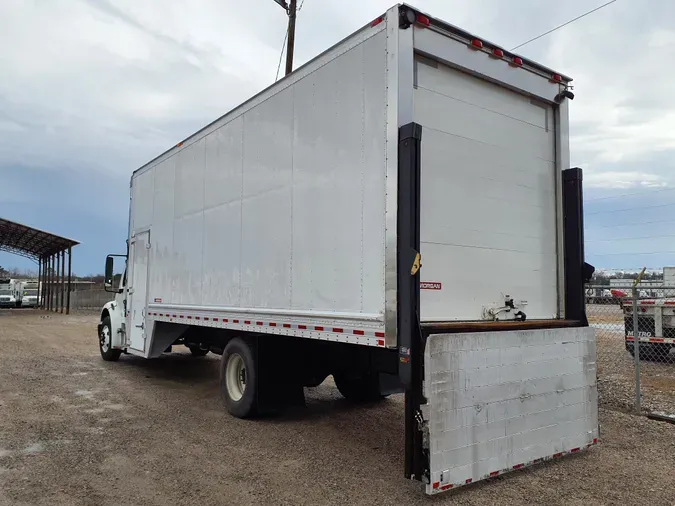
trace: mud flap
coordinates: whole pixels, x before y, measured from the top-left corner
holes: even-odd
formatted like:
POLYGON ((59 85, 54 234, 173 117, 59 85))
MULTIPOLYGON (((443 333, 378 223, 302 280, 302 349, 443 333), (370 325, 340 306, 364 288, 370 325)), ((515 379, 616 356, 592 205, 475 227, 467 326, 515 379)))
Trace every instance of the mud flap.
POLYGON ((598 442, 598 419, 595 333, 590 327, 565 328, 472 333, 432 334, 427 339, 424 355, 424 397, 427 403, 422 405, 420 425, 428 437, 429 481, 426 485, 426 493, 431 494, 452 489, 544 461, 580 451, 598 442))

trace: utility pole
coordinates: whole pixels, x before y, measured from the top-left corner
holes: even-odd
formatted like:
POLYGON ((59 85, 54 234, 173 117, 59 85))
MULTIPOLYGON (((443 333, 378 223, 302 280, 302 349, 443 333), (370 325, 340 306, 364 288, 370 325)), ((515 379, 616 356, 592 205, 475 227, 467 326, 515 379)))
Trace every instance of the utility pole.
POLYGON ((285 9, 289 18, 287 40, 287 49, 286 51, 287 55, 285 76, 291 73, 293 69, 294 43, 295 41, 295 30, 297 11, 297 0, 290 0, 290 5, 284 0, 273 0, 285 9))
POLYGON ((294 43, 295 41, 295 30, 297 10, 297 0, 290 0, 290 4, 288 12, 289 19, 288 32, 287 61, 286 59, 286 75, 290 74, 293 69, 294 43))

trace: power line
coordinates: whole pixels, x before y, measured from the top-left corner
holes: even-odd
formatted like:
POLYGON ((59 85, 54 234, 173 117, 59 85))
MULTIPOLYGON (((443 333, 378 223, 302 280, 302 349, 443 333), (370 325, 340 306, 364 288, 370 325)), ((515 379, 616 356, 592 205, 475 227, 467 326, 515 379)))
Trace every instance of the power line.
POLYGON ((516 46, 510 50, 513 51, 530 43, 555 31, 576 21, 611 4, 617 0, 612 0, 581 15, 558 26, 552 29, 517 46, 516 46))
POLYGON ((628 226, 656 224, 671 223, 675 222, 675 219, 671 220, 663 220, 643 222, 638 222, 623 224, 614 224, 606 225, 595 227, 586 231, 587 232, 597 229, 610 228, 615 228, 628 226))
POLYGON ((585 241, 588 242, 609 242, 627 240, 651 239, 664 238, 671 238, 675 237, 675 235, 654 235, 650 236, 628 237, 617 238, 611 239, 596 239, 585 241))
POLYGON ((650 209, 666 207, 675 206, 675 203, 668 204, 664 204, 649 206, 645 206, 612 210, 599 211, 591 213, 585 213, 586 216, 592 215, 609 213, 613 213, 629 211, 638 210, 650 209))
POLYGON ((669 250, 665 251, 641 252, 630 252, 622 253, 624 252, 602 253, 600 254, 594 253, 589 256, 607 256, 626 255, 630 255, 634 256, 643 255, 666 254, 675 253, 675 250, 669 250))
POLYGON ((675 191, 675 188, 667 188, 663 189, 656 189, 647 191, 639 192, 610 196, 594 198, 595 199, 585 199, 584 202, 591 202, 610 199, 626 197, 649 194, 650 195, 656 193, 671 191, 675 191))
POLYGON ((280 68, 284 52, 286 46, 286 42, 288 35, 288 28, 287 28, 283 43, 282 42, 282 47, 279 59, 278 66, 275 78, 275 82, 278 80, 280 68))

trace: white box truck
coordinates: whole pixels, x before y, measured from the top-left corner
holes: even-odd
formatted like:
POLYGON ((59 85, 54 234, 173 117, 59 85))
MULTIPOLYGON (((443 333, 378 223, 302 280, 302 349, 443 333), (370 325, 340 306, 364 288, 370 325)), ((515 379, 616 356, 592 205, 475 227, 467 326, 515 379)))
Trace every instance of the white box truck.
POLYGON ((17 297, 18 297, 17 288, 17 281, 13 279, 0 279, 0 307, 11 308, 18 307, 19 303, 17 297))
POLYGON ((17 291, 19 297, 18 304, 22 307, 36 307, 38 304, 37 300, 38 298, 38 281, 34 280, 22 280, 18 282, 17 291))
POLYGON ((355 401, 378 399, 394 391, 405 391, 405 477, 421 481, 430 495, 591 447, 598 439, 595 338, 585 316, 583 283, 592 268, 583 262, 581 170, 569 168, 568 103, 573 98, 569 78, 406 5, 397 5, 346 39, 132 173, 125 275, 113 289, 114 255, 106 259, 106 285, 119 293, 102 310, 98 336, 103 359, 116 361, 123 352, 151 358, 180 343, 196 354, 221 353, 221 393, 227 409, 237 418, 266 412, 282 399, 298 399, 304 386, 317 385, 331 374, 342 395, 355 401))

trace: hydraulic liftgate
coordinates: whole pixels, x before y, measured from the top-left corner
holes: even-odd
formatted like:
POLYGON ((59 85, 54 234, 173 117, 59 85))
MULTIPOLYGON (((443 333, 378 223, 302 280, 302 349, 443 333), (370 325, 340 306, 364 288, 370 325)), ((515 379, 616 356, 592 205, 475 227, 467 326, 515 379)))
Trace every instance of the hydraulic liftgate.
MULTIPOLYGON (((405 387, 405 477, 425 482, 427 493, 431 494, 500 474, 548 459, 579 451, 596 443, 598 436, 594 330, 587 327, 583 294, 583 279, 592 275, 592 267, 584 264, 581 169, 563 170, 563 222, 565 242, 565 318, 561 320, 493 323, 475 322, 433 326, 420 324, 420 187, 422 126, 412 123, 399 128, 398 218, 398 292, 397 305, 399 352, 399 376, 405 387), (476 445, 470 450, 459 447, 453 450, 439 448, 438 432, 454 430, 453 426, 440 428, 439 424, 449 424, 447 419, 440 420, 430 415, 439 405, 429 407, 429 402, 448 403, 448 399, 438 396, 431 384, 430 371, 425 371, 425 359, 431 365, 441 363, 461 339, 490 339, 499 354, 499 346, 509 347, 515 342, 528 344, 522 353, 533 352, 535 357, 523 367, 517 360, 511 364, 517 378, 527 378, 520 373, 521 369, 539 378, 532 381, 532 392, 512 400, 509 393, 498 403, 505 413, 510 409, 526 414, 518 420, 528 426, 528 439, 522 438, 522 446, 506 453, 498 438, 486 445, 476 445), (449 455, 467 463, 460 471, 438 471, 448 464, 449 455), (452 334, 453 338, 444 342, 439 334, 452 334), (549 369, 557 362, 559 367, 553 372, 549 369), (457 480, 460 473, 465 473, 468 477, 457 480), (552 419, 556 429, 549 429, 552 419)), ((472 441, 471 426, 458 431, 452 436, 460 441, 472 441)), ((457 409, 456 418, 460 427, 461 410, 457 409)), ((487 408, 481 417, 488 420, 487 408)), ((490 424, 486 422, 484 429, 489 430, 490 424)), ((465 386, 465 395, 471 389, 465 386)))

